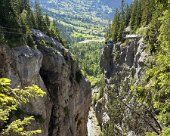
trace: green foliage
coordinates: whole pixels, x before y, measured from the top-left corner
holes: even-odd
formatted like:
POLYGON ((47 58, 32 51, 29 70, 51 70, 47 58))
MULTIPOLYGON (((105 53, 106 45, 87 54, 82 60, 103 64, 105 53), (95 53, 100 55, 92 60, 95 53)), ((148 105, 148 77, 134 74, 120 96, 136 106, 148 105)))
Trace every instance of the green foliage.
POLYGON ((119 23, 120 19, 119 21, 120 15, 120 14, 117 10, 116 13, 114 17, 112 27, 112 33, 113 31, 112 36, 113 41, 117 41, 118 39, 117 40, 118 36, 118 30, 120 29, 119 26, 120 21, 119 23))
POLYGON ((142 27, 144 26, 140 27, 140 28, 136 30, 136 33, 140 36, 144 38, 146 38, 148 31, 149 27, 142 27))
POLYGON ((141 5, 142 11, 141 25, 144 26, 148 25, 150 22, 152 18, 153 12, 156 12, 154 11, 155 9, 155 0, 143 0, 142 3, 144 4, 141 5))
POLYGON ((82 70, 83 75, 84 75, 89 79, 92 84, 92 86, 96 85, 100 80, 102 76, 101 77, 101 72, 99 64, 100 57, 101 53, 101 49, 102 49, 104 43, 94 42, 89 42, 85 43, 78 43, 70 46, 69 48, 73 54, 75 54, 77 57, 78 62, 79 60, 80 66, 82 70))
POLYGON ((158 40, 159 33, 159 29, 161 24, 160 20, 158 19, 161 15, 162 16, 163 9, 159 6, 158 5, 153 13, 152 11, 152 17, 150 22, 149 25, 148 31, 146 35, 146 39, 149 45, 150 50, 151 54, 157 52, 155 51, 159 50, 159 44, 160 44, 158 40))
POLYGON ((99 93, 94 93, 92 97, 92 106, 94 106, 94 108, 97 102, 100 98, 99 93))
POLYGON ((2 135, 3 136, 12 136, 10 135, 15 136, 33 136, 33 135, 41 133, 41 130, 25 131, 25 127, 31 124, 31 121, 35 119, 31 116, 31 117, 24 118, 23 120, 18 119, 18 120, 13 121, 8 127, 7 125, 7 128, 3 130, 2 135))
POLYGON ((35 3, 35 10, 33 11, 30 6, 29 4, 29 0, 1 0, 0 3, 0 17, 1 15, 0 22, 0 34, 2 37, 0 40, 1 42, 5 40, 6 42, 7 40, 8 45, 12 46, 15 44, 26 44, 30 46, 34 46, 35 43, 34 43, 31 30, 34 29, 39 29, 49 36, 52 36, 61 42, 62 42, 62 40, 58 31, 56 27, 56 23, 50 20, 48 16, 46 16, 44 17, 38 2, 35 3))
MULTIPOLYGON (((147 118, 145 111, 141 108, 133 97, 130 93, 128 84, 127 84, 122 80, 123 81, 119 81, 119 79, 116 79, 118 83, 111 86, 106 86, 105 90, 107 94, 108 98, 107 107, 107 112, 110 118, 110 119, 107 123, 107 125, 103 128, 104 134, 104 136, 108 136, 127 135, 127 134, 129 131, 133 131, 137 133, 136 134, 140 135, 144 135, 145 131, 145 126, 149 124, 147 121, 142 119, 143 118, 147 118)), ((121 76, 121 73, 120 75, 117 76, 121 76)), ((119 77, 118 77, 118 78, 122 79, 119 77)))
POLYGON ((0 78, 0 123, 1 121, 0 130, 0 134, 3 136, 17 135, 20 136, 31 136, 34 134, 40 133, 41 132, 40 130, 26 131, 25 127, 31 123, 29 122, 35 119, 32 117, 33 116, 24 118, 23 120, 19 119, 16 120, 11 122, 10 120, 14 110, 15 112, 18 108, 20 106, 29 102, 30 98, 37 97, 37 96, 42 97, 44 96, 45 92, 42 91, 39 87, 35 85, 28 87, 27 87, 24 89, 16 88, 12 89, 10 86, 10 80, 6 78, 0 78))
POLYGON ((65 106, 64 109, 64 113, 68 116, 70 112, 69 108, 67 107, 69 106, 65 106))
POLYGON ((134 0, 132 7, 131 14, 130 22, 130 26, 131 30, 135 30, 136 25, 138 24, 136 24, 137 20, 136 22, 137 18, 137 12, 135 12, 139 10, 137 10, 138 6, 138 0, 134 0))
POLYGON ((148 132, 147 131, 146 136, 169 136, 170 134, 170 128, 166 127, 164 129, 163 127, 162 133, 159 135, 158 135, 154 132, 152 133, 148 132))
MULTIPOLYGON (((138 0, 134 0, 131 6, 125 6, 122 2, 122 4, 121 8, 117 10, 114 16, 113 22, 112 23, 112 27, 108 30, 106 39, 110 39, 111 38, 116 42, 124 42, 123 36, 125 36, 124 32, 126 27, 130 26, 130 29, 131 33, 135 33, 137 29, 138 29, 141 27, 148 27, 148 31, 145 32, 147 33, 145 36, 151 47, 151 50, 155 50, 155 49, 157 45, 156 37, 159 35, 159 31, 158 30, 160 26, 160 21, 157 19, 161 16, 162 12, 162 6, 156 4, 155 0, 142 0, 144 1, 138 0), (111 28, 111 33, 110 31, 111 28), (155 45, 152 44, 154 43, 155 45), (148 26, 149 24, 149 28, 148 26)), ((167 4, 163 4, 166 5, 167 8, 167 4)))
POLYGON ((45 4, 42 0, 42 3, 40 2, 45 13, 46 13, 50 16, 57 21, 58 27, 61 33, 62 37, 63 37, 68 41, 72 43, 83 41, 87 39, 99 39, 103 38, 105 31, 106 26, 109 19, 112 18, 113 10, 114 3, 112 1, 106 2, 107 1, 101 2, 104 0, 100 0, 96 2, 95 0, 88 0, 90 1, 83 0, 79 1, 73 0, 64 0, 56 2, 55 0, 49 0, 51 1, 46 1, 45 4))
MULTIPOLYGON (((131 89, 134 91, 134 95, 137 97, 140 102, 146 105, 148 109, 150 109, 154 114, 156 109, 156 112, 157 110, 156 117, 157 119, 163 129, 162 130, 160 134, 162 136, 169 135, 169 131, 170 132, 168 128, 170 124, 170 117, 169 119, 170 111, 170 96, 170 67, 170 28, 170 12, 169 8, 170 4, 169 3, 168 7, 164 7, 163 10, 164 10, 163 15, 159 18, 160 22, 160 26, 158 32, 159 30, 159 35, 157 36, 156 37, 158 41, 159 49, 156 53, 155 56, 155 62, 151 66, 146 72, 144 81, 140 81, 142 82, 137 86, 131 89)), ((151 133, 147 133, 148 136, 156 135, 157 134, 151 133)))
POLYGON ((107 34, 108 32, 106 39, 111 39, 115 42, 124 42, 123 35, 124 37, 124 32, 125 28, 129 25, 130 20, 132 20, 131 14, 132 10, 130 6, 127 5, 125 6, 124 0, 122 0, 122 3, 120 9, 117 9, 113 19, 112 25, 108 31, 107 34), (109 35, 109 31, 111 31, 110 33, 109 35))

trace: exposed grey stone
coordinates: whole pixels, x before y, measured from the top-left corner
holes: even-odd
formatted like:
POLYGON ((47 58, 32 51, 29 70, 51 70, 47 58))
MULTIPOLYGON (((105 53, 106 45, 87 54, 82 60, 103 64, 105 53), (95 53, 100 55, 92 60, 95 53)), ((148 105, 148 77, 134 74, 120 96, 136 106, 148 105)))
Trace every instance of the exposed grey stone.
MULTIPOLYGON (((131 84, 132 81, 139 82, 141 77, 142 79, 145 64, 148 54, 145 52, 146 46, 143 42, 143 38, 139 40, 132 40, 124 44, 122 44, 118 43, 113 45, 113 48, 108 48, 108 46, 104 47, 101 60, 100 65, 104 72, 105 76, 106 84, 107 84, 106 89, 110 91, 113 90, 116 96, 121 97, 119 98, 127 104, 127 106, 123 105, 126 107, 121 115, 123 120, 119 120, 119 123, 115 125, 120 131, 121 134, 124 131, 120 129, 124 126, 124 122, 126 122, 126 118, 128 120, 133 120, 134 118, 134 114, 130 109, 130 108, 134 108, 139 104, 135 103, 135 99, 131 94, 130 88, 131 84)), ((102 120, 102 123, 106 123, 109 119, 109 117, 107 117, 108 120, 105 122, 104 121, 102 117, 104 113, 104 110, 107 114, 107 105, 109 100, 109 96, 107 96, 107 91, 104 92, 105 96, 104 97, 105 101, 101 103, 101 101, 97 102, 96 107, 96 111, 97 117, 100 123, 101 123, 102 120)), ((143 129, 149 130, 150 129, 141 118, 138 118, 138 123, 128 124, 129 125, 126 131, 128 132, 126 136, 136 136, 134 131, 136 127, 141 125, 142 124, 143 129)), ((153 120, 151 119, 148 117, 149 120, 153 120)), ((114 97, 112 98, 110 99, 114 99, 114 97)))
POLYGON ((42 98, 38 98, 32 99, 30 103, 23 107, 26 112, 33 115, 37 115, 41 118, 33 122, 27 129, 41 129, 42 133, 38 136, 87 136, 87 126, 88 114, 91 102, 91 90, 89 82, 83 77, 78 66, 77 62, 74 61, 71 55, 68 50, 63 47, 61 43, 37 30, 33 30, 33 35, 35 40, 38 45, 38 48, 31 48, 27 46, 19 46, 14 48, 10 48, 6 46, 0 46, 0 77, 9 77, 12 81, 12 86, 15 87, 19 86, 23 87, 35 84, 41 87, 47 94, 42 98), (52 46, 43 46, 39 41, 44 40, 52 46))
POLYGON ((112 54, 113 46, 113 42, 111 45, 111 43, 107 45, 106 45, 103 50, 102 53, 100 64, 101 67, 106 77, 108 78, 112 75, 111 74, 113 67, 113 59, 111 58, 113 58, 112 54))

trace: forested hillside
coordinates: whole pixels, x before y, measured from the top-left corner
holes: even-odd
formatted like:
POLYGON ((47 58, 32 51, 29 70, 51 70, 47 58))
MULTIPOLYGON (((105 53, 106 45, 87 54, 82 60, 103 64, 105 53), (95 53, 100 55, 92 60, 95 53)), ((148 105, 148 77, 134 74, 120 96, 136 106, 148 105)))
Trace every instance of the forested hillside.
POLYGON ((113 47, 110 47, 113 51, 114 60, 113 73, 118 76, 112 75, 113 85, 107 88, 106 91, 109 100, 107 104, 110 120, 104 132, 106 136, 125 135, 131 134, 136 135, 158 136, 156 135, 166 136, 170 136, 170 122, 169 117, 170 113, 169 109, 170 105, 170 101, 169 97, 170 93, 170 1, 168 0, 163 1, 159 0, 134 0, 131 6, 127 7, 123 6, 118 10, 117 10, 110 28, 107 33, 107 41, 111 40, 115 43, 113 47), (125 37, 131 34, 135 34, 135 38, 126 39, 125 37), (144 70, 142 75, 138 76, 140 75, 135 75, 136 72, 140 73, 142 69, 144 70), (127 73, 132 70, 131 74, 127 73), (138 60, 139 58, 139 62, 135 62, 138 60), (142 39, 138 41, 141 37, 142 39), (122 75, 126 77, 125 79, 122 75))
POLYGON ((0 3, 0 36, 1 34, 0 41, 2 43, 7 43, 12 45, 10 46, 15 46, 15 44, 27 44, 31 46, 35 45, 33 41, 31 29, 37 29, 41 30, 45 33, 49 35, 54 37, 62 42, 60 36, 59 32, 54 21, 51 21, 49 17, 48 16, 44 16, 40 6, 39 3, 35 3, 34 11, 32 11, 29 1, 16 0, 16 1, 5 0, 1 0, 0 3))

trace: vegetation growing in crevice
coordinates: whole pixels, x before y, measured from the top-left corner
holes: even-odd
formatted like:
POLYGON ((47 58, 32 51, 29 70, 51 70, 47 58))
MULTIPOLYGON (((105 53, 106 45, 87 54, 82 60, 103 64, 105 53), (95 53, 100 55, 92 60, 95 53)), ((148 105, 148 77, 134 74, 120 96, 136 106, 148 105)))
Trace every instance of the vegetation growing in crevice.
POLYGON ((70 112, 69 108, 67 107, 69 106, 66 106, 62 109, 64 109, 64 112, 66 116, 68 116, 70 112))

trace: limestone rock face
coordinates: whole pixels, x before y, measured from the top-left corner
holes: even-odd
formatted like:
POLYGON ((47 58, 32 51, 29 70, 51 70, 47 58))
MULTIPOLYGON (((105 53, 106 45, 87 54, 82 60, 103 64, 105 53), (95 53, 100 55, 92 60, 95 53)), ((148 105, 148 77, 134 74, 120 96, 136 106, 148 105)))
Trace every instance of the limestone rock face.
POLYGON ((113 68, 113 58, 112 60, 113 57, 112 52, 113 48, 113 44, 109 44, 108 46, 105 46, 102 52, 100 64, 101 69, 102 67, 103 73, 104 73, 106 78, 109 78, 111 75, 113 68))
MULTIPOLYGON (((144 63, 147 57, 147 55, 144 51, 146 48, 145 44, 143 43, 143 39, 142 39, 138 41, 132 41, 126 44, 121 44, 119 43, 111 45, 114 47, 110 48, 109 49, 110 45, 107 45, 103 50, 102 57, 101 55, 101 60, 100 64, 106 79, 111 83, 109 79, 114 76, 120 72, 124 69, 128 70, 130 72, 126 72, 127 74, 122 77, 121 76, 121 80, 126 78, 126 75, 132 75, 132 77, 138 79, 142 74, 142 68, 144 67, 144 63)), ((117 81, 112 80, 112 83, 117 81)))
MULTIPOLYGON (((104 96, 105 104, 103 103, 103 107, 99 109, 105 108, 104 111, 106 111, 106 116, 107 114, 107 105, 109 101, 114 102, 114 99, 117 100, 112 106, 115 111, 117 110, 118 112, 116 115, 115 120, 118 119, 118 120, 115 124, 115 126, 118 130, 120 134, 122 133, 123 135, 123 129, 126 130, 127 134, 132 136, 139 135, 144 135, 145 132, 151 130, 152 130, 153 125, 156 129, 157 127, 155 124, 153 117, 147 116, 149 113, 146 115, 146 111, 144 107, 138 103, 136 103, 135 99, 131 94, 130 88, 131 84, 132 83, 139 82, 143 75, 145 63, 147 59, 148 55, 145 51, 146 47, 144 43, 143 42, 143 39, 138 40, 130 41, 128 43, 124 44, 116 43, 118 44, 107 45, 104 47, 100 64, 104 74, 105 74, 105 80, 107 85, 105 89, 104 96), (116 106, 120 104, 123 107, 116 106), (150 126, 149 122, 153 122, 150 126), (134 112, 133 110, 134 109, 138 112, 134 112)), ((101 110, 100 116, 97 116, 99 121, 101 122, 103 114, 101 110)), ((109 117, 113 119, 114 117, 109 117)), ((113 120, 111 121, 114 122, 113 120)))
POLYGON ((39 30, 33 30, 33 35, 37 45, 34 49, 27 46, 21 46, 13 48, 10 48, 6 46, 0 46, 0 77, 9 77, 12 81, 12 87, 20 86, 25 87, 30 85, 35 84, 41 87, 47 94, 42 98, 38 98, 32 99, 30 103, 23 107, 25 111, 29 114, 33 115, 37 115, 39 118, 28 127, 31 129, 42 129, 40 136, 87 136, 87 126, 88 114, 90 106, 91 100, 91 90, 89 82, 83 77, 77 63, 73 59, 71 55, 68 50, 63 47, 62 44, 52 38, 45 35, 39 30), (44 46, 42 41, 46 41, 44 46))

